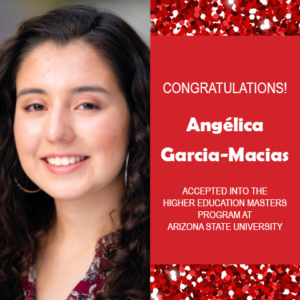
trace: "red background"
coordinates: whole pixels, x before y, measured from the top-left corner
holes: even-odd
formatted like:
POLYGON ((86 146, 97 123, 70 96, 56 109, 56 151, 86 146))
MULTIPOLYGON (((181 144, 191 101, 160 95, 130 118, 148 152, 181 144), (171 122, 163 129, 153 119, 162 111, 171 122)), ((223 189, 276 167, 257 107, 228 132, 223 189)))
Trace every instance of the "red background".
POLYGON ((298 72, 300 62, 294 53, 300 47, 300 39, 293 37, 253 37, 225 38, 203 37, 151 37, 151 264, 184 263, 188 264, 265 263, 299 263, 299 240, 298 236, 299 220, 298 171, 300 160, 298 153, 299 103, 298 89, 299 85, 298 72), (287 82, 287 94, 172 94, 165 94, 162 87, 165 82, 235 82, 238 87, 241 82, 287 82), (164 162, 161 157, 161 150, 168 146, 176 151, 195 152, 205 149, 227 154, 229 147, 244 147, 246 152, 259 152, 269 148, 273 151, 289 152, 289 160, 285 162, 230 162, 225 158, 221 158, 219 162, 164 162), (196 207, 163 207, 163 199, 181 199, 183 198, 197 198, 287 199, 288 207, 239 207, 235 208, 229 207, 200 208, 196 207), (284 223, 281 231, 167 231, 168 223, 182 223, 218 222, 263 223, 284 223), (195 117, 198 121, 223 122, 229 117, 238 117, 248 121, 260 121, 264 123, 264 132, 223 132, 219 135, 208 132, 185 132, 191 117, 195 117), (207 196, 194 196, 181 195, 184 187, 268 187, 268 196, 241 195, 207 196), (218 211, 229 210, 252 210, 252 219, 197 219, 197 211, 211 209, 218 211))

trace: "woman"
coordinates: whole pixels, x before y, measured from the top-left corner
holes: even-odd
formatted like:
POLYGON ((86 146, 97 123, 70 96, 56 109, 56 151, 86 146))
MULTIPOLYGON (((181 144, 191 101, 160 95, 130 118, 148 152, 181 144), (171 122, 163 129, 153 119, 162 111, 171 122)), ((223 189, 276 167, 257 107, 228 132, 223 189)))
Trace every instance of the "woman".
POLYGON ((85 6, 68 6, 25 21, 20 27, 17 34, 2 45, 0 52, 0 146, 0 169, 1 175, 0 212, 0 299, 36 299, 40 300, 57 299, 149 299, 149 50, 129 25, 114 15, 85 6))

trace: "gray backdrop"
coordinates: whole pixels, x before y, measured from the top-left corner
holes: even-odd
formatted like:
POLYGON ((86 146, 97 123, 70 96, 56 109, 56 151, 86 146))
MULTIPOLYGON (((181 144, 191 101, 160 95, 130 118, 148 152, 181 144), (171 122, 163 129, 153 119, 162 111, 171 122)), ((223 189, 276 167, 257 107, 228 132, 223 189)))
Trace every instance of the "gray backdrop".
POLYGON ((22 21, 28 18, 45 12, 51 9, 66 5, 77 4, 82 4, 91 5, 96 7, 110 10, 122 18, 130 24, 150 47, 150 0, 93 0, 95 1, 83 0, 79 1, 73 0, 0 0, 0 43, 15 33, 18 25, 22 21))

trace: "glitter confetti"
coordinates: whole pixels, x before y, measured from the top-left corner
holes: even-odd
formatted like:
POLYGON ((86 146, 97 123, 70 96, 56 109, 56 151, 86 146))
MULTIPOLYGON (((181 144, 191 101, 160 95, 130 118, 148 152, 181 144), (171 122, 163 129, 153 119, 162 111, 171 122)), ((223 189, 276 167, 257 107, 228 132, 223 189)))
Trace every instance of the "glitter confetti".
POLYGON ((151 36, 207 36, 211 35, 216 36, 255 36, 259 35, 268 36, 294 36, 300 34, 300 0, 197 0, 151 0, 151 10, 150 14, 151 24, 151 36))
POLYGON ((247 265, 237 265, 233 264, 223 265, 188 265, 174 264, 172 265, 150 265, 150 281, 151 299, 159 300, 190 299, 197 299, 201 300, 212 299, 212 300, 221 299, 254 300, 254 299, 269 300, 277 299, 300 300, 300 265, 273 265, 269 264, 247 265))

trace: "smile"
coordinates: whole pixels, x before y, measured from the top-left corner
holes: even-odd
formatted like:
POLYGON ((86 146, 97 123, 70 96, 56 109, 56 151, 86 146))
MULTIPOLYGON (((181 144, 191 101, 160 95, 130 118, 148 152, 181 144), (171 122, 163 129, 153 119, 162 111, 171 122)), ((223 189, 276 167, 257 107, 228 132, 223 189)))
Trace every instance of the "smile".
POLYGON ((46 158, 47 163, 52 165, 59 166, 67 166, 67 165, 79 163, 79 162, 84 160, 88 157, 82 156, 73 156, 71 157, 54 157, 46 158))
POLYGON ((56 154, 52 154, 42 158, 41 159, 45 167, 52 173, 60 175, 71 173, 77 170, 82 168, 86 164, 90 157, 88 156, 82 156, 74 154, 60 154, 62 155, 56 154))

